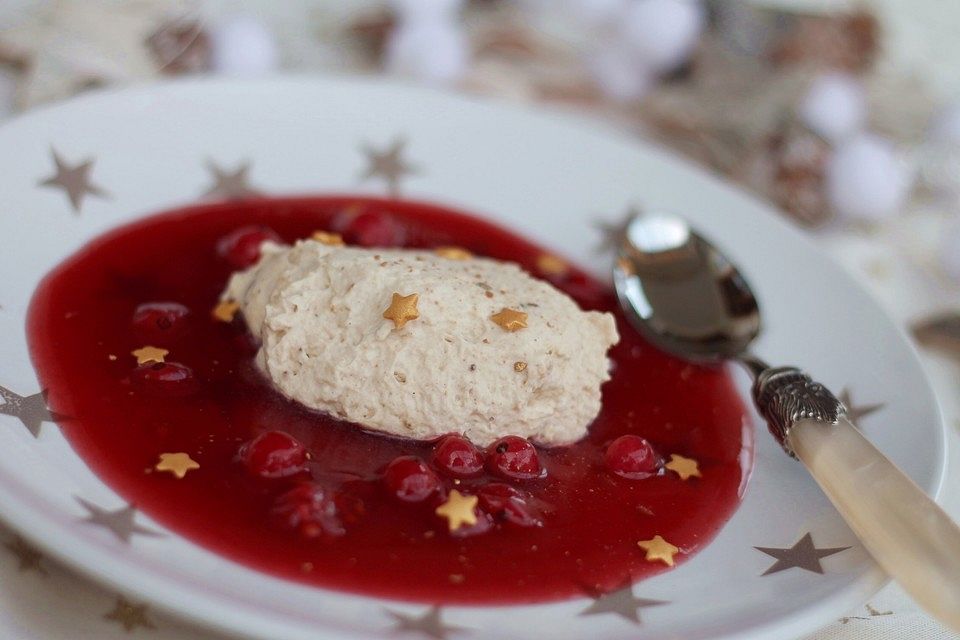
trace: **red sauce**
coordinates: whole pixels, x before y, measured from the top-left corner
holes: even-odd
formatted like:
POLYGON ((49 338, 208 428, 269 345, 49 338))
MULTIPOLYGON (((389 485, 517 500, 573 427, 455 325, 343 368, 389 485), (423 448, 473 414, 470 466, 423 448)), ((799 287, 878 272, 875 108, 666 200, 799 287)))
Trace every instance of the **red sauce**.
MULTIPOLYGON (((542 527, 519 527, 503 522, 476 536, 452 536, 431 505, 410 505, 388 494, 381 473, 399 455, 415 455, 429 462, 432 445, 380 435, 299 407, 274 391, 252 364, 256 348, 239 318, 234 323, 214 322, 209 314, 233 268, 215 250, 219 240, 242 225, 265 224, 289 242, 363 211, 391 219, 409 247, 462 246, 477 254, 519 263, 535 274, 543 249, 493 224, 433 205, 347 197, 264 200, 194 207, 142 219, 93 241, 50 274, 35 292, 27 329, 33 358, 54 410, 73 417, 60 427, 88 466, 127 500, 173 531, 225 557, 268 573, 309 584, 378 596, 436 603, 490 604, 545 601, 582 594, 585 589, 607 589, 668 569, 663 563, 647 561, 637 542, 659 535, 679 548, 678 564, 706 545, 737 508, 752 460, 752 430, 745 427, 745 410, 725 369, 691 365, 650 347, 626 324, 609 289, 576 269, 549 279, 585 307, 615 312, 622 339, 611 351, 614 378, 603 386, 603 408, 586 439, 572 446, 538 450, 547 477, 508 483, 529 492, 542 527), (309 451, 309 475, 334 495, 344 535, 307 538, 270 515, 276 498, 303 478, 253 478, 237 457, 241 446, 262 432, 278 429, 295 436, 309 451), (133 331, 132 318, 138 304, 173 301, 188 307, 187 328, 168 345, 168 359, 191 367, 197 377, 193 394, 181 397, 150 394, 130 379, 137 362, 129 353, 145 344, 133 331), (684 481, 669 470, 637 481, 618 477, 604 467, 605 446, 624 433, 644 436, 663 459, 678 454, 698 460, 702 477, 684 481), (163 452, 186 452, 201 465, 181 479, 152 469, 163 452)), ((471 494, 493 479, 485 472, 458 485, 440 473, 445 488, 471 494)), ((382 239, 382 229, 366 218, 363 229, 382 239)))

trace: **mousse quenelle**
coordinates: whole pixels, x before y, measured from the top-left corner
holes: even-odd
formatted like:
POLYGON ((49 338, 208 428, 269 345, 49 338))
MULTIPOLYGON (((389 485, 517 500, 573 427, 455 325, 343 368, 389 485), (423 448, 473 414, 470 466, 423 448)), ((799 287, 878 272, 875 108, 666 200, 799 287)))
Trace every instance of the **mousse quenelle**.
POLYGON ((307 406, 371 429, 415 439, 431 439, 457 431, 483 447, 508 434, 522 436, 545 446, 569 444, 582 438, 601 408, 601 385, 610 378, 607 350, 619 340, 612 314, 582 311, 572 299, 543 280, 535 279, 513 263, 474 257, 459 248, 442 248, 434 251, 370 249, 343 246, 336 235, 322 233, 289 246, 266 241, 257 264, 232 276, 221 299, 237 303, 252 334, 261 341, 255 363, 282 394, 307 406))

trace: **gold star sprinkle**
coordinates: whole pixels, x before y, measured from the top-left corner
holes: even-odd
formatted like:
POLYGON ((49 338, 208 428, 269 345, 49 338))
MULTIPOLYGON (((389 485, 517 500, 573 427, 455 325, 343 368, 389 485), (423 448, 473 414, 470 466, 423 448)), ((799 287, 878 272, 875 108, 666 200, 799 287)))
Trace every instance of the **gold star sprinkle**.
POLYGON ((323 231, 316 231, 311 235, 311 239, 325 245, 334 246, 342 246, 345 244, 341 235, 336 233, 331 233, 323 231))
POLYGON ((214 319, 223 322, 232 322, 240 307, 239 303, 232 301, 220 301, 213 309, 211 313, 214 319))
POLYGON ((451 260, 466 260, 472 258, 473 254, 465 249, 453 246, 443 246, 435 248, 434 253, 440 257, 451 260))
POLYGON ((135 356, 137 360, 137 364, 141 365, 154 362, 161 363, 165 361, 165 356, 169 354, 169 350, 151 346, 145 346, 131 352, 131 355, 135 356))
POLYGON ((462 494, 456 490, 452 490, 449 495, 447 501, 438 507, 435 512, 439 516, 446 518, 448 521, 449 531, 455 531, 464 525, 475 525, 477 522, 477 517, 474 510, 478 502, 477 496, 467 496, 462 494))
POLYGON ((549 254, 542 254, 537 258, 536 263, 537 269, 544 274, 549 275, 561 275, 567 272, 568 266, 566 262, 559 257, 549 254))
POLYGON ((691 477, 702 477, 698 467, 698 461, 675 454, 671 454, 671 461, 664 465, 666 469, 676 472, 682 480, 687 480, 691 477))
POLYGON ((638 541, 637 545, 646 551, 645 559, 648 561, 661 561, 671 567, 675 566, 674 555, 680 551, 679 548, 671 544, 665 540, 659 535, 655 535, 653 539, 638 541))
POLYGON ((394 322, 395 328, 399 329, 403 328, 408 321, 419 318, 419 313, 417 307, 419 298, 419 294, 415 293, 402 297, 399 293, 393 292, 390 306, 383 312, 383 318, 390 320, 394 322))
POLYGON ((173 474, 178 479, 183 479, 189 470, 199 469, 200 465, 195 461, 186 453, 178 452, 180 453, 164 453, 160 454, 160 459, 154 468, 158 471, 167 471, 173 474))
POLYGON ((527 363, 522 361, 518 361, 514 363, 513 367, 516 372, 523 372, 527 367, 527 363))
POLYGON ((508 332, 514 332, 527 327, 528 314, 523 312, 507 308, 504 308, 500 311, 489 318, 495 323, 508 332))

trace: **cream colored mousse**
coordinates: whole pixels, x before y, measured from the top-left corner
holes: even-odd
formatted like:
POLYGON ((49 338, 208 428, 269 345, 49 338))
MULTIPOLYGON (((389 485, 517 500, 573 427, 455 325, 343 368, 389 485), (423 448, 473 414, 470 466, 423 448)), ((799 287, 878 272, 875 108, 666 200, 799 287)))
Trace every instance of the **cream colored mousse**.
POLYGON ((569 444, 582 438, 601 407, 600 385, 609 379, 607 349, 619 340, 612 314, 581 311, 573 300, 544 281, 533 278, 515 264, 473 257, 460 250, 432 251, 367 249, 339 246, 323 233, 316 240, 301 240, 291 247, 265 242, 259 263, 232 276, 221 299, 238 303, 250 331, 261 340, 256 364, 282 393, 306 406, 375 430, 416 439, 432 439, 446 433, 460 432, 482 447, 505 435, 519 435, 546 446, 569 444))

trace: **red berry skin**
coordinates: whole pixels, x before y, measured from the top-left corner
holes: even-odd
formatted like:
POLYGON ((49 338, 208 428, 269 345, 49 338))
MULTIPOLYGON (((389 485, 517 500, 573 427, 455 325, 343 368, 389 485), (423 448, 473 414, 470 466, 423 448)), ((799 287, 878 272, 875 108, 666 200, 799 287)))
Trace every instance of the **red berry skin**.
POLYGON ((132 321, 134 332, 139 341, 151 344, 170 345, 185 333, 188 328, 189 309, 181 304, 173 302, 152 302, 139 305, 134 312, 132 321))
POLYGON ((255 476, 268 479, 283 478, 297 474, 305 470, 307 455, 304 445, 294 437, 282 431, 270 431, 261 434, 241 447, 239 454, 241 460, 249 472, 255 476))
POLYGON ((480 508, 491 516, 495 522, 503 522, 523 528, 542 526, 543 522, 533 508, 528 503, 529 495, 509 485, 502 483, 491 483, 480 488, 477 494, 480 508))
POLYGON ((281 244, 282 240, 277 233, 268 227, 261 225, 251 225, 237 229, 221 238, 217 245, 217 252, 223 257, 235 268, 241 269, 246 268, 256 263, 260 257, 260 247, 263 242, 269 240, 281 244))
POLYGON ((159 397, 184 397, 190 395, 198 389, 198 383, 191 368, 176 362, 150 362, 136 367, 131 374, 131 382, 138 388, 151 395, 159 397))
POLYGON ((543 472, 536 449, 530 442, 520 436, 505 436, 492 443, 487 450, 487 466, 491 472, 504 478, 515 480, 524 480, 542 477, 543 472))
POLYGON ((435 494, 440 487, 440 481, 436 474, 419 458, 412 456, 400 456, 389 463, 384 472, 384 482, 389 492, 401 501, 413 503, 423 502, 435 494))
POLYGON ((477 476, 483 469, 484 463, 481 453, 467 438, 454 434, 442 437, 434 446, 432 462, 443 474, 453 478, 467 478, 477 476))
POLYGON ((612 473, 627 479, 642 479, 652 476, 657 472, 658 458, 652 445, 642 437, 634 435, 624 435, 611 442, 605 453, 605 464, 612 473))
POLYGON ((344 534, 345 530, 339 517, 335 498, 325 487, 313 482, 301 482, 275 499, 271 511, 272 518, 283 527, 297 532, 305 538, 310 539, 321 537, 338 537, 344 534))
POLYGON ((406 235, 403 228, 387 213, 367 211, 362 213, 346 212, 339 215, 334 221, 333 225, 334 229, 341 233, 348 244, 366 247, 395 247, 404 245, 406 235))

